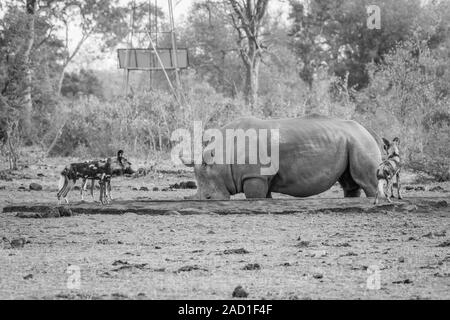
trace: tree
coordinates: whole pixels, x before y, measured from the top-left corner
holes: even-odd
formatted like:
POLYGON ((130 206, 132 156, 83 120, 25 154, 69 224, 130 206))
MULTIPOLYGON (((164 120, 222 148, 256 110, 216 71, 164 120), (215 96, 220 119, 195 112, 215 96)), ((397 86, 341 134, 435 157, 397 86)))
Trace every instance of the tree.
POLYGON ((92 71, 88 70, 81 69, 79 73, 71 72, 73 73, 66 73, 64 79, 62 87, 61 92, 63 96, 74 97, 81 94, 86 96, 93 95, 99 98, 103 97, 102 87, 100 81, 92 71))
POLYGON ((246 70, 245 85, 245 93, 246 103, 253 109, 257 107, 258 91, 258 77, 262 54, 266 47, 263 43, 261 35, 263 20, 267 12, 268 0, 227 0, 233 9, 230 15, 234 27, 238 34, 238 38, 237 42, 240 55, 246 70))
POLYGON ((190 49, 190 64, 196 71, 197 75, 206 80, 217 91, 235 97, 242 82, 242 66, 236 42, 237 38, 230 20, 227 9, 223 2, 218 2, 210 0, 202 2, 197 2, 193 5, 188 17, 187 25, 180 34, 181 38, 181 42, 187 42, 190 49))
POLYGON ((368 84, 369 79, 365 66, 368 62, 382 63, 384 55, 394 48, 398 42, 406 40, 413 36, 414 28, 414 23, 421 14, 422 8, 419 0, 339 0, 335 1, 321 0, 311 0, 307 9, 297 0, 292 0, 290 17, 293 21, 291 33, 293 49, 300 59, 302 66, 300 75, 305 81, 311 84, 314 72, 322 64, 327 64, 331 72, 343 78, 348 73, 348 83, 350 87, 363 88, 368 84), (369 5, 378 5, 381 10, 381 29, 367 29, 367 13, 365 8, 369 5))

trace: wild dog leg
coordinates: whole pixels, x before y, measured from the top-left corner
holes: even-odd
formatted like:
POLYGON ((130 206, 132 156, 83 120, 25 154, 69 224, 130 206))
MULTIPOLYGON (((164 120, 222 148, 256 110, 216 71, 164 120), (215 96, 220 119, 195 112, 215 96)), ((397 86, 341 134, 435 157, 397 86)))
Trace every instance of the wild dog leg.
POLYGON ((91 184, 90 193, 93 201, 95 201, 94 197, 94 193, 95 179, 91 179, 91 184))
POLYGON ((111 193, 111 181, 110 177, 107 181, 107 191, 108 199, 112 201, 113 199, 111 193))
POLYGON ((61 204, 61 197, 66 188, 68 183, 68 179, 67 176, 63 175, 60 176, 59 185, 59 189, 57 194, 58 204, 61 204))
POLYGON ((68 179, 68 182, 66 187, 63 192, 61 196, 62 196, 68 205, 69 202, 67 198, 68 193, 70 192, 76 181, 77 180, 72 179, 68 179))
POLYGON ((86 191, 87 183, 87 178, 83 177, 85 178, 82 178, 81 188, 80 189, 81 201, 84 201, 84 198, 83 191, 86 191))
POLYGON ((397 189, 397 191, 398 199, 402 199, 401 192, 400 176, 400 172, 399 171, 396 175, 397 189))
POLYGON ((101 180, 99 182, 100 187, 100 191, 99 200, 101 204, 104 204, 104 182, 105 181, 101 180))
POLYGON ((386 198, 388 202, 392 202, 392 201, 388 193, 389 193, 390 189, 391 191, 393 187, 393 178, 391 178, 390 180, 389 178, 387 185, 387 189, 386 198))
POLYGON ((392 180, 390 192, 390 196, 391 198, 395 198, 394 193, 394 177, 392 177, 392 180))

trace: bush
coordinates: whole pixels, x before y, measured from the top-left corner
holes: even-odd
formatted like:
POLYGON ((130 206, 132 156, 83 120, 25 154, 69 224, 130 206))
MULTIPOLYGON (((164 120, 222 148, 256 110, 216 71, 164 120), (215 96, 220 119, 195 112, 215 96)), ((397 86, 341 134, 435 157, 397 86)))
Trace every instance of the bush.
MULTIPOLYGON (((368 87, 356 95, 357 104, 355 118, 371 129, 390 139, 396 136, 400 137, 403 157, 406 164, 418 168, 418 163, 423 164, 421 169, 432 171, 434 175, 440 179, 447 177, 450 140, 448 128, 450 97, 441 93, 446 90, 442 79, 446 79, 450 70, 442 70, 441 66, 445 58, 429 50, 426 45, 418 46, 408 41, 397 46, 396 50, 385 56, 385 63, 377 66, 371 63, 368 67, 371 80, 368 87)), ((450 90, 450 83, 445 84, 450 90)))

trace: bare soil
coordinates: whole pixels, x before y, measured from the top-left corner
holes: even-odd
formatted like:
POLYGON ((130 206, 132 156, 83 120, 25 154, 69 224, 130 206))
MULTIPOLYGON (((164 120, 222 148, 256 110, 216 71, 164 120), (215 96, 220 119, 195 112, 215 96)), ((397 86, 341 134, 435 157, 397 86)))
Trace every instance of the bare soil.
MULTIPOLYGON (((280 195, 271 200, 245 201, 241 195, 230 201, 183 201, 183 197, 195 193, 192 189, 168 189, 170 185, 193 179, 193 172, 162 165, 145 176, 136 178, 124 177, 113 180, 113 203, 104 207, 87 196, 85 203, 80 203, 78 191, 71 191, 69 207, 73 216, 52 218, 20 218, 57 207, 56 198, 58 175, 64 165, 74 159, 31 160, 29 166, 0 178, 0 234, 0 299, 230 299, 234 289, 240 284, 252 299, 450 299, 450 183, 436 183, 412 173, 403 174, 405 200, 395 200, 393 205, 383 201, 375 208, 370 198, 344 199, 338 184, 323 194, 305 199, 295 199, 280 195), (80 267, 81 280, 79 289, 68 289, 68 266, 80 267), (381 285, 379 289, 367 286, 368 280, 379 277, 381 285), (33 181, 43 186, 41 191, 29 191, 29 185, 33 181), (150 191, 139 191, 144 186, 150 191)), ((136 166, 149 164, 133 161, 136 166)))

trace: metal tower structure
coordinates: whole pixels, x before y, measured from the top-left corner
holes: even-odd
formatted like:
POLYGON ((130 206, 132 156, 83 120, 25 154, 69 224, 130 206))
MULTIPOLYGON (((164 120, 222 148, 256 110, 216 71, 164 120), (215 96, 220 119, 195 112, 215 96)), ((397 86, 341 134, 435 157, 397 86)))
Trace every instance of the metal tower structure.
POLYGON ((167 0, 168 7, 169 27, 169 31, 161 31, 158 23, 158 0, 153 0, 148 0, 148 27, 143 29, 135 28, 136 1, 133 1, 130 16, 130 26, 128 32, 127 49, 118 49, 119 68, 124 69, 125 95, 128 96, 130 72, 136 70, 149 71, 149 84, 152 88, 152 73, 156 71, 163 72, 171 90, 178 102, 180 102, 179 95, 181 91, 180 70, 187 68, 189 64, 187 48, 177 48, 173 8, 172 0, 167 0), (145 34, 148 38, 148 48, 133 48, 133 38, 136 34, 145 34), (159 34, 169 34, 171 47, 159 47, 159 34), (172 82, 169 76, 170 71, 174 72, 175 76, 175 86, 172 82), (154 4, 152 11, 152 1, 154 4))

